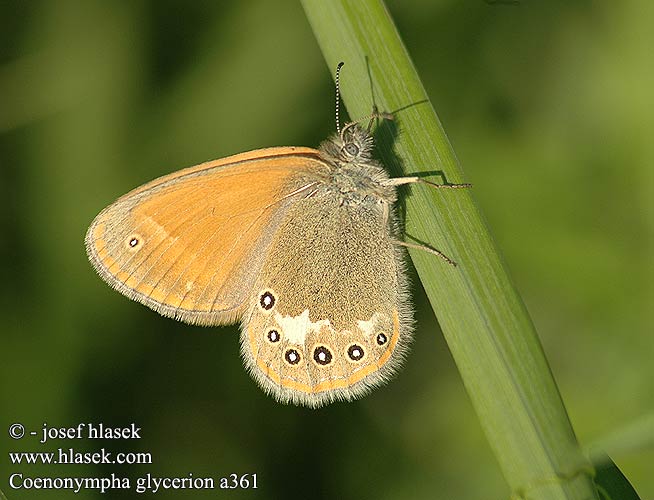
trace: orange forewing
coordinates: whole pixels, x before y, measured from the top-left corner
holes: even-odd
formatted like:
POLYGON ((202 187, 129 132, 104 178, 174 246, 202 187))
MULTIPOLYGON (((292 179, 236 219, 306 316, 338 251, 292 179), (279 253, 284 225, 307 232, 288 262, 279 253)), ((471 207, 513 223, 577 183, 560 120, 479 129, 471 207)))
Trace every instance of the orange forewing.
POLYGON ((86 237, 87 251, 92 263, 102 278, 122 293, 149 306, 159 312, 191 323, 218 324, 233 322, 241 315, 261 266, 268 246, 284 215, 286 207, 298 197, 309 195, 315 180, 324 174, 324 164, 315 149, 287 147, 262 149, 206 163, 164 176, 133 190, 102 211, 92 223, 86 237))

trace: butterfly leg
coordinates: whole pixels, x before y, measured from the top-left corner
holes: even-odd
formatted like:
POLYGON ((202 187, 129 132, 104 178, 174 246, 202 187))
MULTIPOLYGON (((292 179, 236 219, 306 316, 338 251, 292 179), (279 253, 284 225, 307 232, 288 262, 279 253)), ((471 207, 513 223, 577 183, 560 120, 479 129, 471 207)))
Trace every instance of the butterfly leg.
POLYGON ((456 189, 471 188, 472 184, 468 183, 454 184, 438 184, 428 181, 416 176, 410 177, 401 177, 389 179, 383 183, 388 186, 395 186, 418 183, 427 185, 433 188, 439 189, 443 188, 452 189, 456 189))
MULTIPOLYGON (((406 177, 392 178, 385 182, 386 185, 395 186, 417 183, 421 184, 425 184, 433 188, 439 189, 443 188, 452 189, 462 189, 472 187, 472 184, 467 183, 457 184, 438 184, 430 182, 416 176, 406 177)), ((410 243, 398 240, 394 240, 393 243, 400 246, 421 250, 438 256, 444 260, 449 264, 456 267, 457 263, 446 255, 438 250, 425 245, 410 243)))
POLYGON ((443 253, 438 250, 425 245, 416 244, 398 240, 393 240, 393 244, 404 247, 409 248, 425 251, 432 254, 436 255, 444 260, 449 264, 455 267, 458 265, 456 262, 443 253))

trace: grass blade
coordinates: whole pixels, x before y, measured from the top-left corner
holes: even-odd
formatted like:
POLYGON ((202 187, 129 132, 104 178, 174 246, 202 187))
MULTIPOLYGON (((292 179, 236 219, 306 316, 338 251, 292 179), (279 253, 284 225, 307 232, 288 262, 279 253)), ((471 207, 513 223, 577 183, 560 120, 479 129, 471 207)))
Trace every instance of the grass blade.
MULTIPOLYGON (((474 190, 436 190, 418 186, 412 188, 406 199, 406 232, 408 241, 423 242, 442 251, 460 264, 454 269, 427 252, 411 249, 410 254, 439 322, 486 434, 515 498, 544 499, 589 499, 598 497, 590 475, 591 468, 581 452, 531 320, 509 277, 499 252, 473 199, 474 190)), ((341 79, 343 98, 351 117, 357 118, 369 114, 374 102, 380 110, 394 112, 396 123, 382 125, 378 140, 379 156, 395 175, 442 172, 448 182, 475 182, 464 178, 452 149, 389 15, 381 0, 302 0, 304 8, 329 67, 334 69, 340 60, 347 62, 341 79)))

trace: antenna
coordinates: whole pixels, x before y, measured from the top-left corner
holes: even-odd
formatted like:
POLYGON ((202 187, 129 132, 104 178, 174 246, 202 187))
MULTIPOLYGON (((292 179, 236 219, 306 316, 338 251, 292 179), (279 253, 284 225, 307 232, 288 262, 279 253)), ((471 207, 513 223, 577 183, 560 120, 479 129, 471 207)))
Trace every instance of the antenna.
POLYGON ((336 95, 335 117, 336 121, 336 129, 339 136, 341 132, 340 117, 339 115, 340 111, 340 72, 345 62, 339 62, 336 69, 335 79, 336 95))
POLYGON ((341 101, 340 84, 340 72, 345 63, 340 61, 337 66, 335 75, 336 97, 336 106, 335 110, 336 128, 338 134, 342 139, 346 131, 361 122, 368 120, 370 120, 368 127, 369 132, 374 120, 379 118, 387 120, 393 120, 394 118, 391 113, 383 112, 379 112, 375 104, 372 114, 345 124, 343 128, 341 127, 340 118, 340 105, 341 101))

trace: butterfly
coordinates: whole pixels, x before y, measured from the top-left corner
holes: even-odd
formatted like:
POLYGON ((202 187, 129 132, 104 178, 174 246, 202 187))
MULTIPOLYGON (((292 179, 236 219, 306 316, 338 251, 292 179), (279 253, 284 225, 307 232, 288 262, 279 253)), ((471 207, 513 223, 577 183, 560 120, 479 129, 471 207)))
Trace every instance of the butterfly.
MULTIPOLYGON (((337 133, 315 149, 303 147, 277 147, 260 149, 201 164, 160 177, 129 192, 101 211, 89 227, 85 240, 88 257, 101 278, 118 291, 166 316, 192 324, 212 326, 241 322, 241 352, 246 368, 261 387, 281 402, 317 407, 339 400, 353 400, 388 380, 399 368, 411 342, 413 318, 405 261, 405 244, 398 239, 398 224, 394 209, 399 185, 426 181, 413 177, 391 178, 373 156, 374 140, 369 130, 354 122, 340 128, 337 110, 337 133)), ((468 187, 468 184, 445 184, 436 187, 468 187)), ((337 103, 339 99, 338 77, 342 62, 337 69, 337 103)), ((432 250, 453 265, 451 259, 432 250)), ((375 113, 372 118, 389 116, 375 113)))

